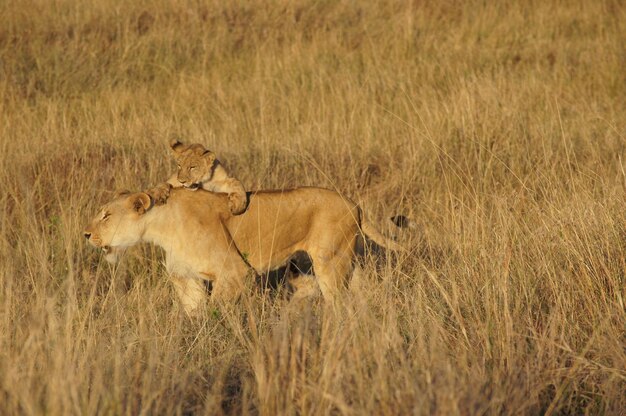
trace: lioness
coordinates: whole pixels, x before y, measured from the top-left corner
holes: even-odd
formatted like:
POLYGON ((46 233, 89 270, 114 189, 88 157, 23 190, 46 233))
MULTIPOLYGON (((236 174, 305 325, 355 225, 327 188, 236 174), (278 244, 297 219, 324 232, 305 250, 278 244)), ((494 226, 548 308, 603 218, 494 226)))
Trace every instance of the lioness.
POLYGON ((214 153, 200 144, 192 144, 186 145, 175 139, 170 144, 171 151, 177 163, 177 172, 168 179, 167 183, 175 187, 184 187, 191 190, 204 189, 208 191, 227 193, 230 211, 235 215, 241 214, 246 210, 248 202, 245 188, 239 180, 229 175, 214 153))
POLYGON ((403 247, 385 237, 363 218, 362 212, 356 204, 333 191, 320 188, 305 187, 284 191, 261 191, 249 194, 249 206, 244 214, 235 216, 229 211, 227 195, 199 190, 193 193, 183 189, 172 189, 164 205, 156 205, 150 195, 143 192, 122 194, 104 206, 83 233, 91 244, 106 251, 134 245, 140 242, 152 242, 166 251, 166 265, 185 310, 190 314, 205 297, 204 281, 211 281, 213 288, 212 297, 232 300, 240 295, 246 278, 252 271, 263 272, 275 269, 287 262, 294 253, 304 250, 311 257, 316 278, 324 298, 332 300, 346 282, 352 267, 357 239, 364 234, 379 245, 395 250, 405 251, 403 247))

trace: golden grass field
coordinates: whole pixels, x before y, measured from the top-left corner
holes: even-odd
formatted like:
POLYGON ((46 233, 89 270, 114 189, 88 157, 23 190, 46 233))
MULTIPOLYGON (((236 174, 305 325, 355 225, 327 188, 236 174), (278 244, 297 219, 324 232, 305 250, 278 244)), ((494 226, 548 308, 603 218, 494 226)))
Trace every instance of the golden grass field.
POLYGON ((374 1, 219 1, 7 0, 0 6, 0 415, 234 414, 459 415, 477 414, 626 414, 626 4, 622 1, 374 1), (413 255, 367 256, 363 275, 332 310, 319 297, 296 304, 280 293, 252 291, 229 310, 210 307, 199 319, 186 318, 168 282, 161 249, 144 245, 131 250, 115 268, 82 238, 81 230, 118 188, 143 189, 166 179, 174 167, 166 146, 171 135, 208 146, 250 190, 315 185, 336 189, 360 203, 373 221, 389 234, 388 218, 398 212, 411 216, 419 226, 397 236, 413 255))

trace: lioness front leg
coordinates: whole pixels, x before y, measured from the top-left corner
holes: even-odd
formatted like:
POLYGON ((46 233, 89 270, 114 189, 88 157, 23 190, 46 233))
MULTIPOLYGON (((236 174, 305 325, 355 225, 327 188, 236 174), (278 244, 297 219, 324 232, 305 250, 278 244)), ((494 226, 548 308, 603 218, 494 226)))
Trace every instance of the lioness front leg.
POLYGON ((235 301, 240 297, 244 290, 257 275, 255 271, 243 263, 244 268, 237 267, 237 270, 223 270, 216 279, 213 285, 211 296, 214 300, 225 302, 230 302, 235 301))
POLYGON ((207 297, 206 289, 203 281, 194 278, 182 277, 173 273, 170 277, 180 301, 187 315, 192 316, 197 313, 201 304, 206 301, 207 297))

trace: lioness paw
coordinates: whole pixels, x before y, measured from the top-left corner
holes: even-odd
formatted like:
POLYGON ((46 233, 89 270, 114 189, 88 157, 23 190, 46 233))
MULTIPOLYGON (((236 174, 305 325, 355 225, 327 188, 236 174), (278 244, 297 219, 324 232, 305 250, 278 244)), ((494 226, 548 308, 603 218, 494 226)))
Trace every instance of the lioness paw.
POLYGON ((146 191, 145 191, 153 200, 155 205, 161 205, 165 204, 170 195, 171 185, 168 183, 160 183, 154 187, 146 191))

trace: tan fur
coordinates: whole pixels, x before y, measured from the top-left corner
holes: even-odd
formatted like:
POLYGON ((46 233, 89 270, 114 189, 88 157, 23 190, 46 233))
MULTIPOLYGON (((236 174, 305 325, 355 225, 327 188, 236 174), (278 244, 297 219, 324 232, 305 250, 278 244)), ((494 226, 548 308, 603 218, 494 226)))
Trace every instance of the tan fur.
POLYGON ((173 156, 177 163, 177 172, 170 177, 167 182, 174 187, 183 187, 193 190, 200 188, 209 191, 227 193, 230 211, 235 215, 243 213, 247 207, 248 202, 245 188, 239 180, 229 175, 225 168, 216 158, 215 154, 200 144, 190 144, 186 145, 174 139, 170 145, 173 156))
POLYGON ((213 283, 213 297, 227 300, 238 297, 245 285, 246 278, 252 274, 251 266, 258 273, 273 270, 283 265, 298 251, 307 251, 313 262, 314 272, 324 298, 332 300, 346 283, 353 264, 356 242, 362 232, 371 233, 376 243, 397 250, 404 250, 401 246, 385 238, 369 224, 363 223, 361 212, 357 205, 333 191, 312 187, 281 191, 261 191, 251 195, 248 209, 244 214, 235 216, 229 212, 227 195, 203 191, 191 192, 180 189, 172 189, 165 205, 154 205, 154 201, 145 193, 123 194, 104 206, 84 232, 91 245, 108 250, 131 246, 140 242, 151 242, 162 247, 166 253, 166 264, 185 310, 190 312, 197 308, 204 297, 201 282, 207 280, 213 283))

